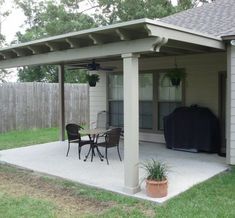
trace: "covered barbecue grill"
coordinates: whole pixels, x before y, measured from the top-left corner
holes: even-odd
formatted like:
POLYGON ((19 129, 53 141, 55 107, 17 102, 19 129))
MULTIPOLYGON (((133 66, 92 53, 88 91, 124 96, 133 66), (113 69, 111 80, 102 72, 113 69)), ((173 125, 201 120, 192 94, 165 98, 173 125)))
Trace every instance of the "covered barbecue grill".
POLYGON ((220 141, 220 133, 219 122, 216 116, 207 108, 200 107, 196 106, 189 107, 181 107, 174 110, 174 112, 164 118, 164 134, 167 146, 167 148, 174 149, 186 150, 197 151, 203 151, 208 152, 215 153, 219 151, 220 141))

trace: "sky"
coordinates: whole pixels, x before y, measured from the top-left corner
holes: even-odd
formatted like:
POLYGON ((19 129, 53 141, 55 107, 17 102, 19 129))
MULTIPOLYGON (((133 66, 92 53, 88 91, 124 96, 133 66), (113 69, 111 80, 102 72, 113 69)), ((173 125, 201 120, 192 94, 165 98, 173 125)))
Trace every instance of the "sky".
MULTIPOLYGON (((8 43, 12 42, 15 38, 15 36, 16 32, 22 30, 22 26, 24 23, 25 17, 22 11, 15 6, 13 2, 13 0, 6 0, 5 7, 4 9, 6 10, 10 10, 11 13, 10 14, 2 23, 2 33, 6 38, 7 43, 8 43)), ((17 77, 16 72, 14 69, 11 74, 8 76, 7 81, 11 82, 15 82, 17 81, 17 77)), ((83 5, 81 5, 81 10, 83 10, 87 8, 89 4, 87 3, 89 2, 84 1, 83 5)), ((177 3, 177 0, 172 0, 172 3, 175 4, 177 3)))

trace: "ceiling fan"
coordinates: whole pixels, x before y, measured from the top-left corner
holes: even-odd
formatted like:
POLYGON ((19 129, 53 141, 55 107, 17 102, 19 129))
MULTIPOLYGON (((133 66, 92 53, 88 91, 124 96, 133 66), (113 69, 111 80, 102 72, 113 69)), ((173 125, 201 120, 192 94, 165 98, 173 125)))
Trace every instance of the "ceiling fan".
POLYGON ((77 63, 71 64, 69 65, 67 69, 69 70, 82 69, 87 69, 89 71, 112 71, 117 67, 102 67, 101 64, 97 63, 94 58, 90 63, 80 64, 75 64, 77 63))

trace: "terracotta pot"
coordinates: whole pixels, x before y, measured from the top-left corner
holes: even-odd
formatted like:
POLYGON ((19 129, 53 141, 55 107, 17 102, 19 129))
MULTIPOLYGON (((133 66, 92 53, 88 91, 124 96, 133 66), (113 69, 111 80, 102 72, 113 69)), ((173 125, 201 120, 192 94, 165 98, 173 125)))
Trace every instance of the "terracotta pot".
POLYGON ((161 198, 166 196, 167 194, 168 185, 168 181, 167 180, 163 181, 146 180, 146 188, 147 196, 154 198, 161 198))

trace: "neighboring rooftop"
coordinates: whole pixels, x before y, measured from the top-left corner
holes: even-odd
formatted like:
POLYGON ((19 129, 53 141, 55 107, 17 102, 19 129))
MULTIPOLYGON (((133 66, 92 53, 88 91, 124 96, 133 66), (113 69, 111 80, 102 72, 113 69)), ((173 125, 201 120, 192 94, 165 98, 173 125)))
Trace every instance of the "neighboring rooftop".
POLYGON ((191 9, 177 13, 173 15, 162 18, 160 21, 171 24, 186 28, 203 33, 210 34, 216 36, 228 36, 235 35, 235 0, 216 0, 215 2, 206 4, 202 6, 191 9))

